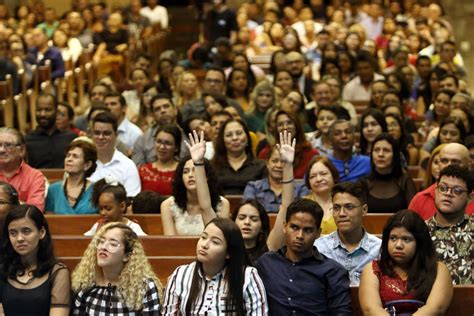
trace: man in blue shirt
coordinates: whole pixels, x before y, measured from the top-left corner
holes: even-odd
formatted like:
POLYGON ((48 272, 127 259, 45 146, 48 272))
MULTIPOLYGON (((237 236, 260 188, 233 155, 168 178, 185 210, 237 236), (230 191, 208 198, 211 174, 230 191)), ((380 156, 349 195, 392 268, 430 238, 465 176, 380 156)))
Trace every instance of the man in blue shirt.
POLYGON ((378 257, 381 243, 379 238, 366 232, 362 226, 363 220, 363 216, 367 213, 368 207, 366 201, 366 194, 363 187, 359 183, 344 182, 336 185, 332 190, 333 214, 337 227, 337 231, 316 240, 314 244, 321 253, 338 262, 348 270, 350 279, 351 285, 358 286, 360 282, 360 277, 364 266, 378 257))
POLYGON ((270 315, 351 315, 351 296, 348 273, 342 266, 317 251, 313 244, 315 239, 319 237, 323 211, 317 203, 307 199, 297 199, 289 205, 286 213, 283 231, 286 239, 286 246, 275 252, 268 252, 259 259, 256 265, 260 276, 265 286, 270 311, 270 315))
POLYGON ((369 175, 371 171, 370 162, 370 158, 366 156, 353 154, 353 148, 355 139, 354 130, 354 126, 349 121, 343 120, 337 120, 330 126, 329 133, 331 144, 333 148, 333 155, 328 157, 333 163, 339 172, 341 182, 348 181, 353 182, 364 176, 369 175))

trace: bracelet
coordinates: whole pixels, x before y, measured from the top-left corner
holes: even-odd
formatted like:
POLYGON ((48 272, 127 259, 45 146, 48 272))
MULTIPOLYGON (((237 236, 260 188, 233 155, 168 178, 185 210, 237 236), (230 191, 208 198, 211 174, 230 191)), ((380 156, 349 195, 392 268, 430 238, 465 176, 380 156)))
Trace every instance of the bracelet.
POLYGON ((285 181, 281 180, 283 181, 280 183, 285 184, 289 184, 293 182, 294 178, 292 178, 290 179, 285 181))
POLYGON ((196 166, 203 166, 206 164, 204 162, 200 163, 193 162, 193 165, 196 166))

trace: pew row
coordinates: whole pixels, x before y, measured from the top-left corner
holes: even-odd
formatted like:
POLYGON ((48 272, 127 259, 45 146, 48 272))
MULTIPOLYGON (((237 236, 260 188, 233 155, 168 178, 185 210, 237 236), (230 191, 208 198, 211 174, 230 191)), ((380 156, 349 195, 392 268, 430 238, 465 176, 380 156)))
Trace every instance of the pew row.
MULTIPOLYGON (((46 216, 51 234, 56 235, 82 235, 92 227, 92 225, 101 217, 98 215, 61 215, 47 214, 46 216)), ((163 231, 161 219, 161 215, 157 214, 135 214, 126 216, 128 218, 137 222, 148 235, 163 235, 163 231)), ((377 214, 367 214, 363 219, 364 226, 369 233, 376 234, 380 234, 383 232, 383 228, 387 220, 392 215, 388 213, 381 213, 377 214)), ((276 214, 269 214, 271 228, 276 220, 276 214)))

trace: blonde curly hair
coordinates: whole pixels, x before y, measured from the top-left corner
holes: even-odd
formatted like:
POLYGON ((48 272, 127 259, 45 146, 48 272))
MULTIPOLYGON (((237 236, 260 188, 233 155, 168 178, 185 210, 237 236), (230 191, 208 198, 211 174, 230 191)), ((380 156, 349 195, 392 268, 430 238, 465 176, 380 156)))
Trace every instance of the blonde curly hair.
POLYGON ((163 286, 155 274, 146 256, 142 245, 137 236, 128 225, 120 223, 110 223, 105 225, 97 232, 85 251, 83 256, 80 262, 74 270, 72 277, 72 291, 77 292, 88 289, 94 286, 97 276, 101 274, 102 270, 97 264, 97 243, 109 229, 118 228, 122 230, 123 236, 124 250, 129 259, 124 265, 119 277, 118 290, 120 296, 127 306, 135 310, 141 310, 143 307, 143 300, 145 296, 147 288, 145 285, 146 280, 152 279, 157 286, 160 300, 162 303, 163 286))

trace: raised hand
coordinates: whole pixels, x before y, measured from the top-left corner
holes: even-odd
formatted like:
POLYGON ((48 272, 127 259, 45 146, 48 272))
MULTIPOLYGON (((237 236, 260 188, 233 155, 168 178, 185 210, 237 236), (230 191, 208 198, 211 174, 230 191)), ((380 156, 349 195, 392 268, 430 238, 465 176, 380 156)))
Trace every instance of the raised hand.
POLYGON ((189 150, 192 159, 194 163, 198 163, 200 164, 204 162, 204 158, 206 150, 206 143, 204 139, 204 133, 202 130, 199 136, 195 129, 193 132, 189 134, 189 142, 185 140, 185 143, 189 150))
POLYGON ((295 152, 296 140, 294 137, 292 140, 292 136, 290 132, 285 131, 279 134, 280 142, 281 143, 277 145, 280 154, 280 158, 282 162, 292 164, 294 161, 295 152))

